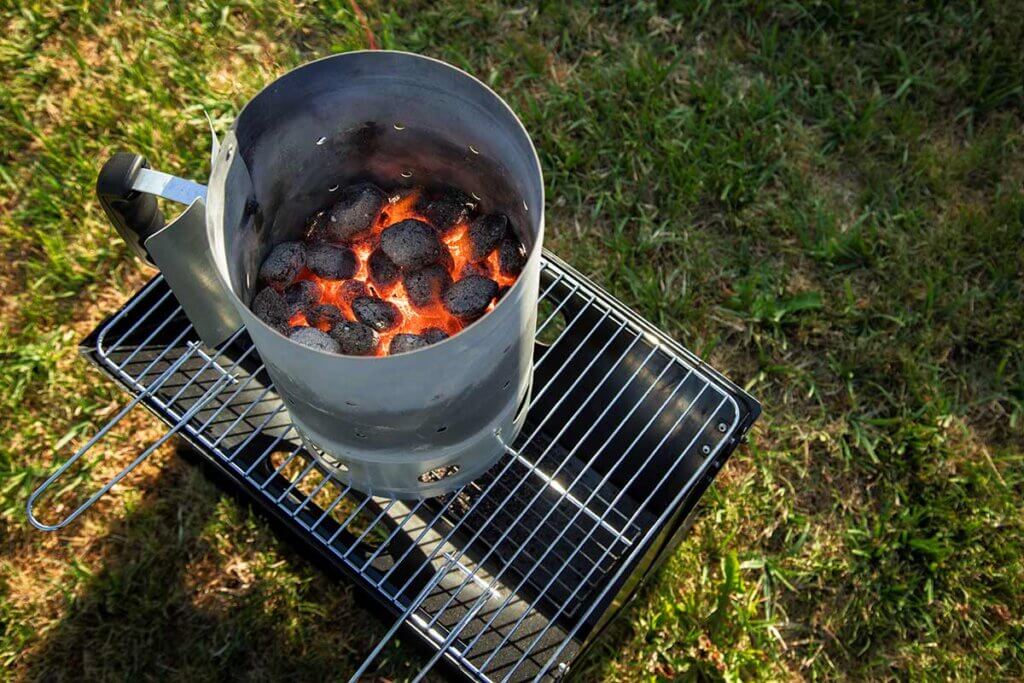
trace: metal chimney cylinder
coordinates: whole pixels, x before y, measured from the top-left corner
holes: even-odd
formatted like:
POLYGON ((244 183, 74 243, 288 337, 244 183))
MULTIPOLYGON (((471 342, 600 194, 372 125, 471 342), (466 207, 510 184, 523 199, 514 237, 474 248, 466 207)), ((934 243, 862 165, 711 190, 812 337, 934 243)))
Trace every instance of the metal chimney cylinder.
POLYGON ((213 262, 295 425, 312 452, 339 479, 366 493, 403 499, 436 496, 453 490, 488 470, 520 430, 529 400, 544 217, 543 180, 536 152, 520 121, 502 99, 477 79, 441 61, 406 53, 375 51, 340 54, 306 64, 273 81, 244 107, 213 160, 206 205, 207 231, 213 262), (356 357, 327 354, 296 344, 264 323, 248 309, 256 290, 258 266, 274 244, 299 238, 311 214, 330 206, 339 186, 370 180, 386 190, 450 185, 479 197, 481 211, 506 213, 529 252, 528 261, 519 279, 492 311, 448 340, 398 356, 356 357))

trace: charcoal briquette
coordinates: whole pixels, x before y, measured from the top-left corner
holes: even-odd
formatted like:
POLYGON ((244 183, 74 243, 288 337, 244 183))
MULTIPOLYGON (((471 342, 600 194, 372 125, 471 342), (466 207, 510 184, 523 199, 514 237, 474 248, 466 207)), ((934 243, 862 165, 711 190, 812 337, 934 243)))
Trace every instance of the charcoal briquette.
POLYGON ((304 264, 304 252, 303 245, 298 242, 284 242, 275 246, 266 257, 260 267, 259 276, 264 282, 279 291, 288 286, 300 272, 304 264))
POLYGON ((463 267, 459 274, 460 279, 472 275, 476 275, 493 279, 493 268, 488 260, 483 260, 475 263, 471 262, 467 262, 463 267))
POLYGON ((387 255, 382 249, 378 248, 371 253, 367 263, 370 278, 374 285, 383 289, 391 287, 399 278, 401 274, 401 270, 387 255))
POLYGON ((316 328, 300 326, 292 329, 288 335, 289 339, 309 348, 330 353, 339 353, 341 349, 337 341, 327 334, 316 328))
POLYGON ((356 298, 366 296, 370 296, 370 292, 365 283, 359 280, 347 280, 341 284, 338 290, 338 294, 342 300, 351 305, 356 298))
POLYGON ((439 264, 435 264, 416 270, 406 272, 403 276, 403 283, 410 302, 413 306, 421 308, 438 302, 443 293, 452 282, 450 274, 439 264))
POLYGON ((321 278, 335 280, 347 279, 354 276, 358 268, 357 258, 353 250, 346 246, 337 246, 327 243, 316 243, 306 247, 305 262, 307 268, 321 278))
POLYGON ((448 187, 420 198, 414 207, 417 212, 425 218, 439 231, 444 235, 448 234, 460 221, 465 219, 474 201, 470 196, 459 190, 448 187))
POLYGON ((346 187, 342 190, 338 200, 331 208, 314 218, 310 234, 311 239, 318 241, 350 243, 357 240, 372 227, 387 198, 384 192, 371 183, 362 183, 346 187))
POLYGON ((437 262, 450 273, 454 271, 455 266, 454 259, 447 245, 442 243, 439 257, 438 257, 437 262))
POLYGON ((449 338, 449 335, 442 329, 435 327, 430 327, 421 331, 421 336, 430 344, 434 344, 449 338))
POLYGON ((306 314, 307 321, 312 326, 319 326, 324 325, 329 328, 344 319, 344 317, 340 310, 335 306, 330 304, 321 304, 312 306, 306 314))
POLYGON ((330 335, 340 346, 341 353, 349 355, 371 355, 376 349, 379 341, 376 332, 366 324, 356 321, 343 321, 334 325, 331 329, 330 335))
POLYGON ((494 280, 476 275, 470 275, 452 284, 445 292, 442 298, 443 304, 446 310, 453 315, 465 321, 475 320, 484 314, 488 306, 498 293, 498 285, 494 280))
POLYGON ((502 214, 488 214, 473 221, 468 230, 468 235, 471 246, 471 260, 475 262, 483 260, 498 247, 508 230, 508 218, 502 214))
POLYGON ((416 269, 432 264, 440 257, 442 245, 436 230, 426 223, 413 219, 408 219, 392 225, 382 232, 380 247, 393 262, 404 269, 416 269))
POLYGON ((288 309, 289 317, 298 313, 307 314, 318 301, 321 295, 321 288, 317 283, 310 280, 302 280, 287 287, 284 291, 283 295, 284 301, 288 309))
POLYGON ((393 328, 401 322, 402 317, 398 308, 392 303, 376 297, 362 296, 355 299, 352 304, 353 314, 362 322, 377 331, 385 331, 393 328))
POLYGON ((527 260, 525 247, 518 239, 513 236, 507 236, 499 246, 499 269, 502 274, 509 277, 514 277, 520 274, 527 260))
POLYGON ((403 333, 395 335, 390 343, 388 351, 389 355, 394 355, 426 347, 430 343, 421 335, 403 333))
POLYGON ((252 309, 256 316, 269 326, 283 333, 287 333, 289 315, 287 306, 283 298, 277 291, 270 287, 266 287, 257 294, 252 303, 252 309))

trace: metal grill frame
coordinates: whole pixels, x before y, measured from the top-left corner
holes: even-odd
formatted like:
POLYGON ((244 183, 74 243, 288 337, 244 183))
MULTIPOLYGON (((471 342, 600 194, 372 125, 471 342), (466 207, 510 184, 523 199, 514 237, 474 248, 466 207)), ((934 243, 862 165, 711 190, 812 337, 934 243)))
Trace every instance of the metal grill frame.
MULTIPOLYGON (((228 439, 237 424, 246 424, 250 419, 250 410, 272 394, 272 385, 257 373, 240 374, 246 359, 255 359, 254 349, 241 330, 216 352, 195 342, 195 333, 185 319, 180 333, 139 373, 128 372, 126 368, 139 351, 159 335, 160 329, 154 331, 126 358, 116 359, 119 346, 152 311, 175 301, 160 276, 156 277, 119 311, 102 323, 82 344, 82 353, 136 397, 129 407, 141 403, 172 428, 162 439, 142 453, 133 466, 176 433, 199 454, 199 460, 224 488, 253 504, 272 522, 275 528, 312 558, 354 581, 391 613, 399 617, 389 633, 365 664, 364 669, 399 627, 407 628, 434 653, 428 667, 443 660, 471 680, 498 680, 553 677, 561 677, 586 647, 597 638, 611 618, 634 596, 640 583, 649 576, 682 538, 699 498, 760 413, 760 405, 750 396, 552 254, 545 252, 542 267, 544 275, 540 300, 544 300, 556 286, 567 289, 552 307, 549 317, 538 320, 538 337, 542 336, 549 321, 554 320, 561 310, 582 305, 548 347, 539 347, 534 366, 539 369, 552 351, 587 310, 600 312, 600 322, 613 321, 618 330, 575 381, 582 380, 622 330, 632 335, 630 344, 596 387, 574 412, 570 422, 575 420, 634 346, 640 344, 650 351, 624 385, 611 387, 607 393, 618 392, 613 400, 608 401, 601 415, 602 420, 652 358, 665 359, 665 365, 647 391, 661 388, 658 383, 669 368, 686 369, 686 374, 662 405, 662 410, 691 378, 696 378, 703 388, 689 404, 692 408, 709 388, 721 401, 698 431, 686 434, 691 437, 675 463, 699 456, 693 449, 702 442, 700 463, 667 503, 659 507, 659 515, 648 514, 641 527, 635 523, 639 514, 650 507, 651 501, 634 502, 629 524, 619 528, 607 517, 616 511, 623 520, 627 518, 616 506, 631 484, 627 484, 615 497, 616 488, 606 489, 604 482, 595 487, 580 473, 568 487, 555 479, 564 464, 571 461, 575 448, 566 455, 553 474, 539 465, 558 442, 568 425, 564 426, 539 458, 529 449, 547 418, 543 415, 533 415, 549 386, 555 386, 554 378, 571 363, 575 352, 562 365, 548 370, 548 383, 535 387, 530 419, 515 443, 506 445, 508 453, 491 471, 488 476, 500 469, 502 474, 483 480, 488 491, 517 466, 527 474, 503 483, 518 489, 524 482, 539 478, 539 490, 510 526, 504 525, 505 532, 497 542, 479 542, 480 534, 495 520, 496 511, 481 528, 474 528, 472 520, 460 531, 461 522, 473 516, 468 513, 460 517, 452 513, 457 496, 453 495, 440 499, 406 503, 363 496, 347 488, 324 510, 316 506, 312 500, 332 484, 322 467, 303 450, 300 440, 286 421, 287 413, 282 407, 261 419, 249 435, 239 441, 228 439), (540 605, 551 593, 545 588, 538 590, 527 581, 558 542, 541 552, 542 557, 535 561, 527 546, 533 534, 518 547, 513 543, 511 560, 503 543, 512 529, 517 527, 535 503, 552 491, 560 496, 536 529, 544 529, 548 517, 565 504, 578 511, 561 533, 565 534, 580 515, 594 522, 593 528, 583 538, 584 545, 570 552, 586 554, 589 549, 601 556, 575 590, 560 608, 540 605), (479 641, 492 636, 487 627, 504 611, 511 600, 526 602, 529 606, 511 628, 514 633, 526 622, 539 636, 527 638, 527 652, 517 659, 513 656, 500 677, 492 678, 490 665, 510 656, 506 651, 517 643, 508 644, 509 636, 495 630, 500 645, 479 655, 473 654, 479 641), (237 411, 239 415, 220 437, 215 438, 203 421, 209 423, 231 404, 222 402, 223 396, 244 395, 247 380, 261 386, 258 399, 237 411), (383 550, 401 537, 407 521, 428 516, 430 522, 416 531, 412 543, 383 576, 373 563, 381 558, 383 550), (391 574, 400 568, 413 548, 418 548, 422 537, 436 533, 450 542, 434 542, 431 555, 398 586, 390 581, 391 574), (367 554, 354 553, 378 525, 389 521, 399 523, 388 535, 384 544, 367 554), (271 453, 283 443, 294 444, 289 453, 270 475, 257 479, 260 461, 270 462, 271 453), (251 447, 258 434, 261 439, 272 436, 271 442, 253 462, 243 467, 237 457, 251 447), (358 533, 348 533, 348 527, 369 508, 376 511, 369 526, 358 533), (301 484, 313 471, 321 475, 320 483, 302 499, 296 496, 301 484), (348 500, 353 507, 339 524, 325 524, 335 509, 344 509, 343 500, 348 500), (600 551, 587 545, 599 527, 611 536, 608 548, 597 541, 600 551), (171 401, 160 397, 164 383, 181 374, 181 386, 174 385, 171 401), (166 290, 157 304, 144 311, 135 309, 161 289, 166 290), (585 595, 566 613, 566 609, 581 586, 593 585, 592 593, 585 595), (117 326, 128 324, 129 331, 111 345, 108 336, 117 326), (711 420, 724 405, 732 411, 728 424, 711 420), (530 656, 533 646, 546 645, 543 661, 533 662, 530 656), (525 575, 513 565, 522 553, 530 558, 525 575), (500 546, 506 553, 497 552, 498 559, 493 576, 486 561, 500 546), (286 470, 300 461, 303 465, 294 479, 286 475, 286 470), (340 549, 336 540, 348 535, 355 540, 340 549), (477 558, 467 565, 462 557, 474 549, 477 558), (600 571, 604 558, 612 556, 609 569, 600 571), (466 599, 455 600, 457 594, 476 591, 466 599), (498 609, 483 609, 493 602, 502 604, 498 609), (593 571, 599 571, 595 581, 588 581, 593 571), (477 623, 477 632, 463 630, 477 623), (621 545, 622 549, 616 557, 611 551, 621 545), (512 572, 504 582, 500 580, 510 568, 512 572), (173 349, 180 349, 177 357, 170 358, 173 349), (310 518, 313 509, 322 511, 314 518, 310 518), (520 599, 519 590, 524 587, 526 597, 520 599), (489 577, 485 580, 476 573, 482 571, 489 577), (233 447, 228 451, 223 445, 230 441, 233 447), (209 383, 204 390, 202 377, 209 383), (490 653, 480 665, 481 656, 490 653), (224 352, 230 348, 235 356, 224 352), (295 438, 285 439, 290 432, 295 438), (480 552, 486 553, 480 561, 480 552)), ((687 417, 684 413, 667 429, 654 452, 635 454, 630 463, 643 462, 634 476, 634 480, 687 417)), ((654 421, 653 417, 606 475, 606 481, 654 421)), ((560 576, 561 569, 551 572, 546 588, 551 587, 560 576)), ((471 511, 490 494, 471 498, 471 511)), ((620 421, 615 434, 626 425, 632 416, 632 411, 620 421)), ((650 491, 650 498, 662 489, 666 478, 650 491)), ((119 476, 100 491, 96 498, 119 480, 119 476)), ((178 316, 169 316, 163 324, 169 324, 181 315, 178 307, 178 316)), ((587 431, 576 446, 582 445, 592 432, 587 431)), ((547 416, 558 414, 560 400, 547 416)), ((87 446, 107 433, 103 429, 87 446)), ((599 450, 589 461, 593 464, 600 454, 599 450)), ((601 450, 612 441, 610 436, 601 450)), ((677 465, 673 463, 667 478, 677 465)), ((663 415, 661 408, 655 417, 663 415)))

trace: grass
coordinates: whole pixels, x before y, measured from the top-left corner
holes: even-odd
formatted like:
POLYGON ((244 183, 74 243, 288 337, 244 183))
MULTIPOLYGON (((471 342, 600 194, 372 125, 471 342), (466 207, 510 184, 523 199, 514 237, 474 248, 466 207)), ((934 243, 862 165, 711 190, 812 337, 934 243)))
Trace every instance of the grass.
MULTIPOLYGON (((578 666, 581 680, 845 678, 1024 678, 1024 323, 1024 60, 1020 2, 763 2, 748 0, 521 5, 450 0, 443 2, 361 3, 379 44, 442 57, 481 76, 519 111, 541 154, 548 191, 549 246, 763 400, 765 416, 705 499, 702 518, 658 578, 592 657, 578 666)), ((346 584, 330 581, 279 543, 267 527, 166 450, 78 524, 52 537, 29 531, 22 512, 25 496, 59 458, 53 444, 79 442, 106 419, 122 397, 75 358, 76 341, 144 281, 105 221, 91 190, 101 159, 119 146, 139 150, 158 168, 200 178, 208 171, 204 110, 221 130, 261 84, 309 58, 367 45, 348 1, 302 6, 283 3, 25 3, 4 3, 0 87, 0 408, 0 663, 11 678, 334 678, 351 670, 386 628, 355 603, 346 584)), ((76 481, 76 492, 125 463, 157 426, 141 415, 76 481)), ((406 679, 422 659, 399 645, 385 655, 380 676, 406 679)))

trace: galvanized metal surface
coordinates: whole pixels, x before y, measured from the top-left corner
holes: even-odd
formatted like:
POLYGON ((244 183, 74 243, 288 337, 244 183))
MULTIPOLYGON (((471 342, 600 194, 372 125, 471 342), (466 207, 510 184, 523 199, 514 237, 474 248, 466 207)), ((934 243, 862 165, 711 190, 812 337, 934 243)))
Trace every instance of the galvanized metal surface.
MULTIPOLYGON (((206 202, 207 244, 188 237, 175 245, 173 228, 146 243, 156 260, 172 267, 167 279, 208 342, 224 331, 210 324, 226 318, 225 309, 244 324, 302 435, 337 477, 361 491, 398 498, 430 497, 460 488, 488 468, 505 451, 499 438, 512 439, 520 430, 529 393, 544 218, 543 180, 535 150, 517 117, 495 93, 470 75, 436 60, 401 52, 375 51, 336 55, 304 65, 271 83, 245 106, 215 155, 206 202), (332 194, 347 183, 369 179, 387 188, 448 184, 480 198, 482 210, 508 214, 530 253, 519 280, 489 314, 445 342, 395 357, 366 358, 331 355, 296 344, 262 322, 249 308, 262 259, 276 243, 299 238, 312 212, 332 204, 332 194), (217 274, 191 281, 178 277, 182 264, 209 264, 211 257, 217 274), (209 287, 195 286, 218 276, 228 302, 209 287)), ((158 193, 180 188, 169 175, 146 172, 142 189, 158 193)))
MULTIPOLYGON (((147 251, 174 292, 203 342, 213 348, 227 339, 241 327, 242 321, 234 306, 230 305, 224 282, 217 274, 207 240, 205 212, 205 204, 202 198, 194 198, 186 209, 163 228, 145 241, 147 251)), ((142 168, 140 174, 151 171, 142 168)))
POLYGON ((535 371, 536 385, 525 427, 502 461, 476 481, 439 500, 401 501, 364 495, 334 478, 304 449, 259 357, 244 334, 219 351, 187 346, 196 335, 163 283, 157 281, 97 333, 94 343, 96 361, 273 513, 293 526, 304 543, 316 548, 404 618, 403 623, 436 647, 436 654, 477 680, 530 680, 569 665, 635 571, 665 551, 654 538, 671 535, 668 521, 688 511, 757 414, 756 402, 551 256, 542 266, 542 300, 535 371))

